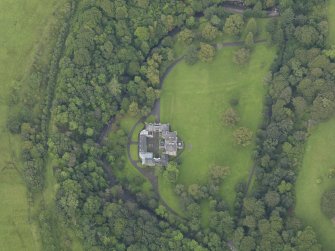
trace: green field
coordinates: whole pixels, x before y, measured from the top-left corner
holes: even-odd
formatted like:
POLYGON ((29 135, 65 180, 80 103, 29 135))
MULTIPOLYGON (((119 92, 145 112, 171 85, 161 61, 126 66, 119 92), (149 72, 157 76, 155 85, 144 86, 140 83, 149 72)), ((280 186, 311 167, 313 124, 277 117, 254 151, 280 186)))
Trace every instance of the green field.
POLYGON ((334 241, 335 231, 335 227, 327 217, 321 212, 321 208, 320 206, 322 194, 329 189, 335 188, 335 180, 327 178, 328 168, 335 166, 335 157, 334 153, 335 145, 335 118, 318 126, 316 130, 312 132, 312 134, 308 140, 301 170, 300 169, 296 185, 296 196, 297 198, 295 211, 297 216, 304 220, 304 222, 313 227, 316 231, 319 238, 324 246, 325 250, 335 250, 334 241), (321 178, 322 180, 321 184, 317 184, 317 179, 321 178))
MULTIPOLYGON (((177 65, 166 79, 163 88, 161 98, 161 121, 170 123, 173 130, 177 130, 179 135, 185 143, 185 149, 181 156, 182 166, 181 164, 179 182, 188 185, 194 183, 202 183, 206 181, 208 170, 212 165, 227 165, 231 167, 231 173, 222 187, 222 194, 227 201, 232 206, 235 196, 234 187, 240 181, 247 179, 252 163, 252 151, 254 144, 245 148, 234 145, 232 135, 233 129, 224 127, 222 123, 222 113, 229 107, 229 103, 232 98, 238 99, 239 103, 236 108, 241 119, 238 125, 248 127, 255 132, 262 118, 263 98, 266 91, 263 81, 275 56, 275 48, 270 48, 263 44, 258 44, 252 53, 250 63, 246 66, 241 67, 232 63, 233 52, 238 48, 227 47, 219 51, 214 61, 210 64, 200 63, 190 66, 183 62, 177 65)), ((160 178, 160 192, 163 198, 177 211, 181 211, 177 198, 173 193, 172 187, 160 178)))
POLYGON ((25 0, 9 1, 11 0, 2 0, 0 3, 0 14, 1 18, 0 27, 0 83, 1 87, 0 98, 0 152, 1 150, 0 165, 1 174, 0 179, 0 199, 1 203, 0 216, 0 250, 40 250, 40 243, 37 226, 32 220, 29 212, 30 208, 27 201, 27 192, 20 173, 20 164, 17 160, 19 159, 20 140, 19 137, 12 136, 6 129, 6 120, 8 112, 7 100, 11 87, 22 81, 29 70, 35 50, 49 22, 52 18, 52 13, 59 1, 25 0))

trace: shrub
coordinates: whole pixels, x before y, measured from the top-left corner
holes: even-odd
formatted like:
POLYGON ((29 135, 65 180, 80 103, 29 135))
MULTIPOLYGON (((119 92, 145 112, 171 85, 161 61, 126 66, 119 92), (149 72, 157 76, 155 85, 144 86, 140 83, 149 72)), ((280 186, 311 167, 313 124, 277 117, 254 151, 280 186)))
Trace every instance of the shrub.
POLYGON ((330 190, 325 192, 322 197, 321 203, 321 207, 322 211, 327 217, 331 218, 335 217, 335 188, 334 190, 330 190))

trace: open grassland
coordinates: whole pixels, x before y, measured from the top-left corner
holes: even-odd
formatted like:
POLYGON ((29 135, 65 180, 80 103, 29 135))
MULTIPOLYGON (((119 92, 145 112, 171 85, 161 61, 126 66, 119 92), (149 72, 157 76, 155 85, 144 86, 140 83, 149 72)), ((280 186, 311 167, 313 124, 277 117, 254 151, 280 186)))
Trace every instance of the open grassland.
POLYGON ((0 5, 0 80, 0 149, 1 153, 0 160, 0 199, 1 203, 0 212, 0 250, 39 250, 41 247, 37 228, 30 216, 30 208, 28 204, 26 188, 21 176, 19 158, 20 141, 19 137, 12 136, 6 128, 6 120, 8 112, 8 107, 7 103, 9 94, 12 87, 23 80, 29 69, 36 49, 48 23, 55 19, 52 15, 54 9, 59 1, 25 0, 19 0, 15 1, 7 0, 1 0, 0 5))
POLYGON ((328 169, 335 166, 335 157, 334 153, 335 145, 335 118, 318 126, 316 130, 312 132, 312 134, 308 140, 302 166, 300 170, 296 184, 296 195, 297 199, 295 212, 297 216, 304 220, 305 223, 312 226, 316 231, 319 238, 324 247, 324 250, 335 250, 334 242, 335 230, 335 225, 322 213, 320 205, 322 196, 324 192, 335 187, 335 180, 327 178, 328 169), (317 179, 322 179, 321 183, 317 185, 317 179))
MULTIPOLYGON (((226 47, 219 51, 214 61, 210 64, 200 63, 190 66, 183 62, 177 65, 166 79, 163 88, 161 98, 161 121, 170 123, 173 130, 177 130, 179 135, 185 143, 185 149, 181 156, 181 161, 179 182, 187 185, 206 182, 209 168, 214 165, 231 166, 231 173, 222 185, 222 193, 227 202, 232 205, 235 197, 234 186, 241 181, 246 181, 252 164, 252 151, 254 144, 244 148, 234 144, 232 135, 233 129, 222 125, 222 114, 230 106, 230 102, 233 98, 238 99, 239 103, 236 107, 240 117, 239 126, 245 126, 255 132, 262 118, 263 98, 266 90, 263 81, 275 56, 275 48, 270 48, 263 44, 258 44, 251 55, 250 63, 245 66, 237 66, 232 61, 233 53, 237 48, 226 47)), ((180 211, 178 200, 173 193, 173 187, 168 184, 160 177, 159 183, 161 195, 175 211, 180 211)))

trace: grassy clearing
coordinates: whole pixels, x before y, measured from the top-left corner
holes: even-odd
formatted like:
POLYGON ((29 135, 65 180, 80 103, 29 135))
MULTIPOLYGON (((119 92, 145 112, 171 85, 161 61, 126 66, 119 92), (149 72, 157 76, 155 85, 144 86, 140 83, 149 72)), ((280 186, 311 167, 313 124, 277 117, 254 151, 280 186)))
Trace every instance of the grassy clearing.
MULTIPOLYGON (((167 78, 163 88, 161 99, 161 116, 162 122, 170 122, 173 130, 177 130, 185 142, 185 150, 181 156, 182 164, 180 168, 180 175, 179 182, 188 185, 194 183, 202 183, 206 181, 208 170, 212 165, 227 165, 231 167, 231 173, 222 187, 222 193, 227 202, 232 206, 235 196, 234 187, 239 182, 247 179, 252 162, 251 154, 254 145, 245 148, 234 145, 232 135, 233 129, 224 127, 221 120, 222 114, 229 106, 229 102, 233 98, 239 99, 239 104, 236 108, 241 118, 238 126, 246 126, 255 132, 262 118, 263 98, 265 91, 263 80, 275 55, 275 49, 260 44, 256 46, 248 66, 240 67, 232 63, 233 52, 238 48, 227 47, 221 50, 211 64, 199 63, 191 67, 184 62, 179 63, 167 78)), ((163 197, 172 207, 178 210, 178 202, 176 196, 173 196, 172 188, 160 179, 160 190, 163 197)))
POLYGON ((334 179, 327 178, 328 168, 335 166, 335 157, 334 153, 335 143, 335 118, 318 126, 308 140, 301 170, 300 169, 296 185, 296 196, 297 198, 295 211, 297 216, 304 220, 306 224, 313 226, 317 233, 319 238, 324 246, 324 250, 335 250, 334 243, 335 227, 327 217, 322 213, 320 205, 322 194, 329 189, 335 188, 335 184, 334 179), (320 178, 323 180, 321 184, 317 184, 316 180, 320 178))
POLYGON ((1 172, 0 181, 0 199, 1 203, 0 216, 0 250, 41 250, 37 226, 30 217, 30 208, 27 201, 27 193, 24 182, 21 179, 19 157, 20 141, 19 137, 9 134, 6 128, 6 120, 8 112, 7 102, 10 89, 15 86, 24 79, 30 68, 33 56, 41 38, 48 27, 47 23, 55 21, 51 14, 59 1, 49 1, 33 0, 29 1, 21 0, 16 1, 2 0, 0 3, 0 17, 1 15, 0 30, 1 34, 0 39, 0 83, 1 87, 0 98, 0 149, 1 153, 0 160, 0 168, 1 172))

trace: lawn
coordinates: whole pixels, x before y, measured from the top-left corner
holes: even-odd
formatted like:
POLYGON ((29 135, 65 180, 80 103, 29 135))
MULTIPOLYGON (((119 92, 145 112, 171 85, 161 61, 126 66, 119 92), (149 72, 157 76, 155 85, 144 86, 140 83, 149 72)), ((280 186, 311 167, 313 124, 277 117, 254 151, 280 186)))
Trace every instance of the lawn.
POLYGON ((45 28, 49 21, 56 3, 60 1, 22 0, 13 1, 9 0, 2 0, 0 3, 0 15, 1 19, 0 26, 0 84, 1 88, 0 97, 0 149, 1 153, 0 160, 0 199, 1 203, 0 214, 0 250, 40 250, 40 243, 37 226, 30 217, 29 211, 30 209, 27 200, 27 192, 20 173, 19 153, 20 145, 20 141, 19 137, 12 136, 6 129, 6 120, 8 112, 7 100, 11 87, 22 80, 29 69, 36 48, 39 40, 42 36, 45 28))
POLYGON ((334 153, 335 145, 335 118, 318 126, 309 138, 307 143, 302 167, 299 173, 296 184, 296 196, 297 198, 295 211, 297 216, 301 218, 306 224, 310 225, 315 229, 318 236, 324 246, 324 250, 335 250, 334 243, 335 227, 328 218, 325 217, 321 211, 320 205, 322 194, 329 189, 335 188, 335 180, 327 178, 328 168, 335 166, 335 157, 334 153), (323 180, 321 184, 317 184, 316 180, 320 178, 323 180))
POLYGON ((143 130, 144 126, 144 124, 143 123, 139 123, 134 130, 133 134, 131 138, 132 141, 136 142, 138 141, 139 133, 143 130))
POLYGON ((138 152, 138 145, 136 144, 131 144, 130 147, 130 153, 133 160, 137 161, 139 159, 138 152))
MULTIPOLYGON (((263 81, 275 56, 275 49, 268 47, 264 44, 258 44, 254 50, 249 64, 242 67, 232 63, 233 52, 238 48, 227 47, 219 51, 214 61, 210 64, 200 63, 190 66, 183 62, 177 65, 167 78, 164 84, 161 97, 161 120, 171 124, 173 130, 177 130, 185 143, 185 150, 181 156, 180 176, 178 182, 188 185, 194 183, 202 183, 206 181, 209 168, 213 165, 226 165, 231 167, 231 173, 222 186, 222 193, 227 202, 232 205, 235 197, 234 186, 241 181, 246 181, 252 164, 252 151, 254 143, 246 148, 234 145, 232 135, 233 129, 224 127, 222 123, 222 114, 229 106, 231 99, 235 98, 240 101, 236 108, 241 119, 238 126, 244 126, 256 131, 262 119, 263 99, 266 90, 263 81)), ((173 187, 167 184, 160 178, 159 182, 161 195, 176 211, 180 211, 178 199, 173 193, 173 187)))

